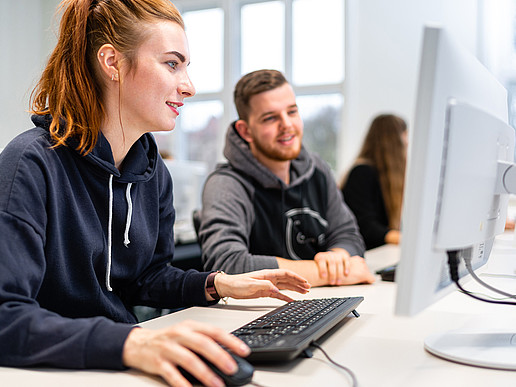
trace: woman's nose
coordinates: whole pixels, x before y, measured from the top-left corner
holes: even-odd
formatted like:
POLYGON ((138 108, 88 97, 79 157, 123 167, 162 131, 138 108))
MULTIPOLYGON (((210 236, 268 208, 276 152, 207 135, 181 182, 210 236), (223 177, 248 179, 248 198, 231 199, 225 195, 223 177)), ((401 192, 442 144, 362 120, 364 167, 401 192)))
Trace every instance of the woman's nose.
POLYGON ((191 97, 195 95, 196 91, 194 86, 189 77, 188 74, 185 74, 184 78, 183 78, 178 87, 179 91, 180 94, 185 98, 191 97))

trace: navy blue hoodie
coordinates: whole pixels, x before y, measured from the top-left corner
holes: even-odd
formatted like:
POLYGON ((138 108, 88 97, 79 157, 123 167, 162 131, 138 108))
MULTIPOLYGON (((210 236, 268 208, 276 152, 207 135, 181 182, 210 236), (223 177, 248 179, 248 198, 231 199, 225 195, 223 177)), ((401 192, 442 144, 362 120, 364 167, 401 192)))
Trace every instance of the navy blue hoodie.
POLYGON ((121 369, 123 344, 136 319, 131 310, 131 305, 144 305, 168 308, 206 304, 204 285, 207 274, 191 270, 185 272, 169 265, 174 251, 173 225, 175 217, 172 193, 172 179, 159 155, 152 134, 145 134, 133 145, 125 158, 121 172, 116 168, 108 141, 101 134, 93 151, 82 157, 75 149, 75 144, 53 148, 48 129, 50 117, 32 117, 36 127, 16 137, 0 154, 0 237, 2 249, 0 261, 0 365, 13 366, 45 365, 66 368, 98 368, 121 369))

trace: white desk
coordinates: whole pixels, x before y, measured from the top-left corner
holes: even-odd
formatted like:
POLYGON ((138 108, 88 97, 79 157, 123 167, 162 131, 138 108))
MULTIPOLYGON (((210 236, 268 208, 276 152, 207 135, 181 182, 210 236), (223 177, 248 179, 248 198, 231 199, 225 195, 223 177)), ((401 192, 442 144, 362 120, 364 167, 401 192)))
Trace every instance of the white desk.
MULTIPOLYGON (((361 387, 418 386, 516 386, 516 372, 484 369, 452 363, 433 356, 422 349, 425 336, 438 330, 457 328, 474 319, 485 315, 496 316, 516 327, 516 308, 493 305, 479 302, 457 292, 453 292, 417 316, 409 318, 393 316, 396 287, 395 283, 378 282, 374 284, 331 288, 314 288, 306 295, 302 296, 292 293, 295 298, 310 298, 363 295, 365 299, 359 307, 360 318, 350 317, 321 343, 334 360, 352 369, 356 375, 361 387)), ((81 386, 110 387, 165 386, 161 379, 145 375, 136 371, 119 372, 107 371, 71 371, 40 369, 28 370, 24 369, 0 368, 0 385, 21 387, 30 386, 81 386)), ((305 386, 350 386, 350 380, 344 372, 327 362, 320 350, 315 350, 313 359, 297 359, 291 363, 256 367, 254 382, 264 387, 305 386)), ((211 323, 230 331, 263 314, 282 302, 269 299, 253 300, 231 300, 227 306, 222 304, 208 308, 195 307, 143 323, 146 328, 160 328, 184 319, 192 319, 211 323)), ((508 240, 497 241, 497 247, 486 271, 512 273, 516 267, 516 256, 508 240)), ((398 247, 385 246, 366 253, 368 263, 372 271, 398 261, 399 255, 398 247)), ((505 289, 516 293, 516 284, 509 283, 505 289)))

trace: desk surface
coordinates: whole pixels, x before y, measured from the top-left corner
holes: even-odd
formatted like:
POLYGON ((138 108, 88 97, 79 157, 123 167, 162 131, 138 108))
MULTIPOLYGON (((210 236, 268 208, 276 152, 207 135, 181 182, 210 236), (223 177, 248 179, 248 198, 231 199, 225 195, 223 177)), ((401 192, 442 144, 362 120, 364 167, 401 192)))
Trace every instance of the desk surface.
MULTIPOLYGON (((292 294, 296 298, 317 298, 335 296, 364 296, 366 300, 358 307, 361 318, 350 317, 322 341, 322 346, 335 360, 351 369, 356 375, 360 386, 397 386, 512 386, 516 385, 516 373, 511 371, 491 370, 452 363, 433 356, 423 349, 423 341, 426 336, 439 330, 458 328, 472 321, 492 316, 515 327, 516 309, 478 302, 454 291, 415 317, 398 317, 393 314, 396 291, 396 284, 378 280, 374 285, 314 288, 306 295, 292 294)), ((17 369, 0 367, 0 385, 5 386, 92 386, 165 386, 161 379, 130 370, 125 372, 105 371, 75 371, 40 369, 17 369)), ((330 364, 319 350, 315 350, 313 358, 296 360, 288 364, 257 366, 254 381, 257 385, 269 387, 290 385, 299 387, 312 386, 322 383, 327 386, 346 386, 352 384, 345 372, 330 364)), ((142 323, 146 328, 157 329, 185 319, 192 319, 211 323, 230 331, 265 313, 282 302, 270 299, 252 300, 230 300, 228 305, 220 304, 210 308, 195 307, 142 323)), ((484 271, 515 274, 516 262, 511 235, 505 235, 497 244, 492 258, 484 271)), ((366 253, 367 261, 372 271, 396 262, 399 258, 399 248, 392 246, 384 246, 366 253)), ((516 293, 516 285, 513 280, 503 288, 507 291, 516 293)))

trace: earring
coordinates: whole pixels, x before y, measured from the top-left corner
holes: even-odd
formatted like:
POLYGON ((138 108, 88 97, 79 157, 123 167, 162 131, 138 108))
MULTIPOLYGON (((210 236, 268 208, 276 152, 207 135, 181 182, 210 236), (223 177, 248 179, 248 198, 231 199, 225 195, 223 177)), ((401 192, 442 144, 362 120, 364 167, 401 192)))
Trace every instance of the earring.
POLYGON ((101 54, 100 52, 100 56, 103 57, 104 55, 103 51, 101 54))
POLYGON ((117 73, 113 73, 111 77, 111 80, 114 81, 118 80, 118 75, 117 73))

